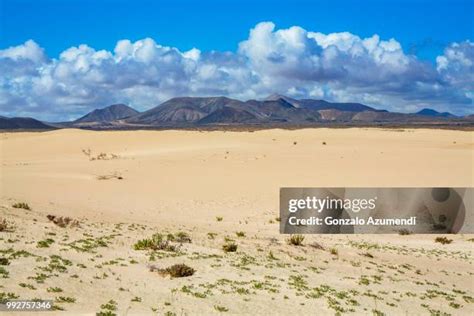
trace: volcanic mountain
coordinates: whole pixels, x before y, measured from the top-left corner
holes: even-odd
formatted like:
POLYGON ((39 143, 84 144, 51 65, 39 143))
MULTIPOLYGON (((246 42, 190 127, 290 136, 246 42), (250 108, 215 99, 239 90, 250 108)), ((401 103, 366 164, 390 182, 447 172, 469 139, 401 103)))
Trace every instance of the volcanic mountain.
POLYGON ((435 110, 427 108, 425 108, 421 110, 415 113, 415 114, 424 116, 439 117, 454 117, 456 116, 448 112, 439 112, 435 110))
POLYGON ((432 110, 424 110, 414 114, 397 113, 381 110, 359 103, 334 103, 323 100, 307 99, 297 99, 275 94, 263 100, 254 100, 242 101, 225 97, 177 97, 169 100, 144 112, 140 113, 124 105, 113 105, 101 110, 96 110, 73 122, 69 126, 92 128, 113 128, 170 127, 214 125, 243 125, 247 124, 270 125, 288 124, 293 125, 310 125, 316 123, 361 123, 365 124, 394 123, 407 123, 411 124, 433 122, 446 122, 451 120, 462 119, 432 110))
POLYGON ((17 117, 9 118, 2 116, 0 116, 0 129, 32 129, 30 130, 37 129, 53 129, 54 127, 48 125, 38 120, 32 118, 24 117, 17 117))
POLYGON ((133 116, 139 113, 139 112, 132 108, 126 105, 122 104, 114 104, 101 109, 96 109, 80 118, 74 121, 73 123, 81 123, 104 122, 110 122, 116 120, 122 119, 133 116))

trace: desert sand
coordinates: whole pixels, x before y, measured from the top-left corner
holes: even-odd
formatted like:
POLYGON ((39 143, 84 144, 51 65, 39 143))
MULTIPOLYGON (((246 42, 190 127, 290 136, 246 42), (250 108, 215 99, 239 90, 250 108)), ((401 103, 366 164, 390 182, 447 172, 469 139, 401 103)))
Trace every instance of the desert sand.
POLYGON ((69 129, 37 133, 0 133, 0 216, 9 222, 9 229, 0 233, 0 255, 10 261, 3 268, 0 296, 7 297, 54 299, 56 308, 71 314, 92 314, 109 311, 119 314, 193 315, 198 314, 333 314, 338 313, 403 315, 434 314, 469 315, 474 314, 473 235, 450 235, 451 244, 434 243, 435 235, 307 235, 301 247, 287 244, 288 236, 279 234, 278 196, 280 187, 420 187, 443 186, 474 187, 474 132, 426 129, 351 129, 264 130, 252 132, 198 131, 89 131, 69 129), (185 232, 193 242, 172 242, 178 249, 174 251, 134 250, 134 243, 155 233, 172 234, 185 232), (150 270, 151 264, 161 269, 176 263, 184 263, 197 270, 191 277, 171 278, 150 270), (66 216, 78 221, 78 225, 60 227, 48 219, 47 215, 66 216), (225 253, 221 246, 232 241, 239 247, 236 252, 225 253), (12 207, 17 202, 27 203, 31 210, 12 207))

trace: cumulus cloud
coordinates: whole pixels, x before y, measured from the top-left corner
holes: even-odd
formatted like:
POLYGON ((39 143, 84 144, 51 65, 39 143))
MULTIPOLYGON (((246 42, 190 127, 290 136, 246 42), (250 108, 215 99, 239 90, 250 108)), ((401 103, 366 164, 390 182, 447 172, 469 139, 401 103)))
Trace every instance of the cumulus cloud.
POLYGON ((464 89, 472 91, 474 90, 474 43, 468 41, 460 43, 453 43, 446 48, 442 56, 438 56, 436 60, 437 66, 437 70, 445 80, 454 86, 464 89))
POLYGON ((75 118, 94 108, 102 107, 115 102, 125 102, 143 111, 171 97, 186 95, 198 96, 211 95, 224 95, 241 99, 262 98, 274 92, 301 98, 323 98, 334 101, 356 101, 397 111, 413 111, 425 106, 465 114, 472 105, 474 78, 474 44, 468 41, 449 45, 442 56, 437 56, 436 66, 405 53, 399 42, 394 39, 381 40, 377 34, 365 39, 349 32, 325 34, 309 31, 297 26, 277 30, 272 22, 262 22, 251 29, 248 38, 240 43, 237 52, 201 51, 196 48, 186 51, 162 45, 149 38, 136 41, 124 40, 118 41, 113 51, 97 50, 85 44, 64 50, 58 58, 49 58, 38 44, 31 40, 17 46, 0 50, 0 110, 2 115, 28 115, 51 120, 75 118))

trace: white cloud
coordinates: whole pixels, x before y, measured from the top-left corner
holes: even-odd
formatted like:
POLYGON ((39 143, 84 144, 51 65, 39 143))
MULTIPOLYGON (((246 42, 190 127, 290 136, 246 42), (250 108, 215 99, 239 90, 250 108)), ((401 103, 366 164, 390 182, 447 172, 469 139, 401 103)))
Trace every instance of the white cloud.
POLYGON ((6 58, 11 59, 16 61, 21 60, 28 60, 34 63, 38 64, 43 62, 47 59, 42 48, 38 46, 38 44, 32 40, 28 40, 22 45, 17 46, 8 48, 0 51, 0 58, 6 58))
POLYGON ((460 43, 453 43, 446 48, 442 56, 438 56, 436 60, 438 72, 442 75, 443 78, 453 86, 468 90, 472 93, 474 89, 474 44, 468 40, 460 43))
POLYGON ((404 52, 399 42, 394 39, 382 40, 377 34, 365 39, 347 32, 326 34, 308 31, 298 27, 277 30, 272 22, 264 22, 256 25, 250 32, 248 38, 240 43, 238 52, 201 51, 196 48, 183 52, 176 48, 161 45, 149 38, 133 42, 127 39, 118 41, 113 51, 97 50, 85 44, 64 50, 56 60, 48 58, 41 47, 31 40, 21 45, 0 50, 0 115, 29 115, 45 119, 68 119, 76 117, 94 108, 117 102, 124 102, 143 110, 154 106, 171 97, 186 95, 202 96, 207 95, 224 95, 241 99, 262 98, 271 93, 276 92, 299 98, 324 98, 335 101, 355 101, 400 111, 417 109, 426 106, 462 113, 469 112, 472 105, 474 74, 474 44, 468 41, 449 45, 442 56, 438 57, 434 66, 404 52))

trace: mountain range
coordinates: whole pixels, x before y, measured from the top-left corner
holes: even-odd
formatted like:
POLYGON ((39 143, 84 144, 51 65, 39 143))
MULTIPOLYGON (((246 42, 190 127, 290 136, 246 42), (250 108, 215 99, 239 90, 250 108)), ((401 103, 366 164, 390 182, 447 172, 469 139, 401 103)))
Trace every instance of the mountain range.
POLYGON ((42 129, 54 127, 59 128, 73 127, 99 129, 188 127, 197 126, 230 126, 249 125, 272 126, 279 125, 308 126, 322 124, 402 124, 414 125, 419 124, 474 124, 472 116, 459 117, 447 112, 441 113, 431 109, 423 109, 418 112, 409 114, 403 113, 396 113, 378 109, 359 103, 336 103, 323 100, 307 99, 295 99, 282 95, 274 94, 263 100, 254 100, 242 101, 225 97, 181 97, 173 98, 144 112, 139 112, 124 104, 114 104, 101 109, 97 109, 71 122, 53 123, 44 123, 33 119, 23 118, 10 118, 0 117, 0 129, 42 129))

